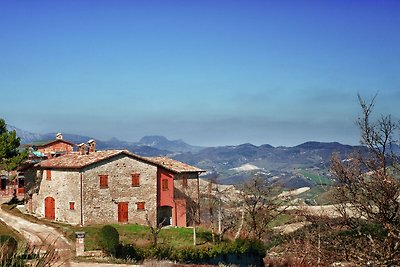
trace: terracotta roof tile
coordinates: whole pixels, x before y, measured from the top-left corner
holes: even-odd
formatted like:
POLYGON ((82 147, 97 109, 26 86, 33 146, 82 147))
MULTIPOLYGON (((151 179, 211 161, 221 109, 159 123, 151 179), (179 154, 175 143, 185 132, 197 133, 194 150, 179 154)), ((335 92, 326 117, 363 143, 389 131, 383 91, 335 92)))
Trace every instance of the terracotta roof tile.
POLYGON ((81 169, 85 167, 104 160, 111 158, 120 154, 125 154, 125 155, 150 164, 162 167, 168 170, 176 173, 199 172, 205 172, 205 171, 196 167, 165 157, 143 157, 133 154, 126 150, 105 150, 103 151, 98 151, 83 155, 77 152, 72 153, 68 154, 58 157, 45 160, 40 162, 36 166, 40 168, 65 169, 81 169))
POLYGON ((25 144, 24 147, 30 147, 32 146, 41 147, 39 148, 51 145, 58 142, 65 143, 72 146, 76 146, 77 145, 73 143, 62 139, 55 139, 57 140, 45 141, 39 141, 28 144, 25 144))
POLYGON ((88 154, 82 155, 80 153, 76 152, 68 154, 58 157, 45 160, 37 164, 38 167, 45 168, 69 169, 79 169, 101 161, 115 156, 119 154, 132 154, 127 151, 123 150, 107 150, 94 152, 88 154))
POLYGON ((176 173, 195 172, 206 172, 203 170, 198 168, 179 161, 177 161, 167 157, 147 157, 148 160, 168 170, 172 171, 176 173))

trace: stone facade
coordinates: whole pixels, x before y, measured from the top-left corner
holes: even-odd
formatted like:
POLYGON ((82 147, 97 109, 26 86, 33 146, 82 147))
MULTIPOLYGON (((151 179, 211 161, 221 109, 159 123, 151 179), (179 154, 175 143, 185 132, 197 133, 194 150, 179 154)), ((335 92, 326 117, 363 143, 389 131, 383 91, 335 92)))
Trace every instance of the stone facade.
POLYGON ((145 211, 137 209, 137 202, 144 202, 145 209, 149 212, 149 216, 154 217, 156 212, 156 187, 157 167, 122 155, 121 155, 105 163, 92 165, 83 172, 83 185, 84 191, 83 198, 84 214, 83 218, 84 224, 109 223, 118 223, 118 203, 128 203, 128 222, 131 223, 145 224, 145 211), (99 185, 99 175, 108 175, 108 188, 102 188, 99 185), (132 186, 132 173, 139 173, 139 186, 132 186))
POLYGON ((42 217, 45 217, 45 199, 49 197, 53 198, 55 203, 54 205, 55 209, 55 220, 73 224, 80 224, 80 214, 81 208, 79 198, 80 200, 80 174, 77 170, 59 170, 39 171, 38 175, 41 182, 38 192, 33 194, 31 206, 32 212, 42 217), (74 210, 69 210, 69 202, 75 202, 74 210))

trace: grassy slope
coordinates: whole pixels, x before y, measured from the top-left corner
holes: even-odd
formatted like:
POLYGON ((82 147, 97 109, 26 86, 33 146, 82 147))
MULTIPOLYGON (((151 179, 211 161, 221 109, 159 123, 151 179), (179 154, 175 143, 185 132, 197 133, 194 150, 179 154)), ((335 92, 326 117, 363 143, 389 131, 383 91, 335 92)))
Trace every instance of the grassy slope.
POLYGON ((330 178, 323 176, 319 175, 316 173, 306 170, 300 170, 299 172, 305 177, 313 181, 315 184, 320 185, 332 185, 332 181, 330 178))
POLYGON ((331 186, 322 185, 318 185, 305 192, 298 195, 297 197, 304 200, 308 199, 308 200, 312 202, 312 205, 325 205, 336 204, 334 196, 335 188, 331 186))

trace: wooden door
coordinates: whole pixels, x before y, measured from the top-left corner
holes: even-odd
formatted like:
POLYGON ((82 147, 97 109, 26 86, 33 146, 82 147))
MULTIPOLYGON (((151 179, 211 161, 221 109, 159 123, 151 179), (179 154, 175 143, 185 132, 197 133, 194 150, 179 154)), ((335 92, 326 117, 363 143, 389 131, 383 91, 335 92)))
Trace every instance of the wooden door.
POLYGON ((1 190, 5 190, 4 191, 7 189, 8 179, 7 178, 3 178, 2 176, 1 181, 1 190))
POLYGON ((50 197, 46 197, 45 200, 45 218, 50 220, 54 220, 55 218, 55 202, 54 198, 50 197))
POLYGON ((123 223, 128 222, 128 202, 122 202, 118 203, 118 222, 123 223))

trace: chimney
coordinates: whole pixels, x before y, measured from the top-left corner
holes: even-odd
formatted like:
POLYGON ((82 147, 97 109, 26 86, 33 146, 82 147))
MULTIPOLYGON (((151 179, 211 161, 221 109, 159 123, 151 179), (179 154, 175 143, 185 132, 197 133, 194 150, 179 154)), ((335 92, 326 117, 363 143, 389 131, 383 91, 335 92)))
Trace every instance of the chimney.
POLYGON ((86 153, 86 144, 84 143, 82 143, 78 145, 78 153, 81 155, 85 155, 86 153))
POLYGON ((62 140, 63 138, 62 133, 57 133, 56 136, 56 140, 62 140))
POLYGON ((95 140, 92 139, 88 141, 88 153, 96 152, 96 144, 95 140))

